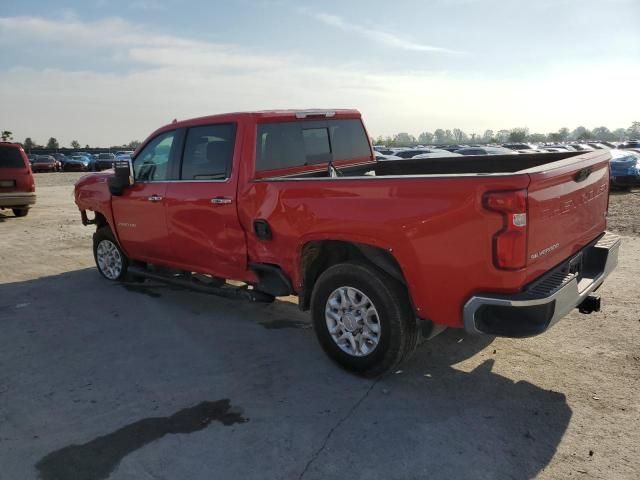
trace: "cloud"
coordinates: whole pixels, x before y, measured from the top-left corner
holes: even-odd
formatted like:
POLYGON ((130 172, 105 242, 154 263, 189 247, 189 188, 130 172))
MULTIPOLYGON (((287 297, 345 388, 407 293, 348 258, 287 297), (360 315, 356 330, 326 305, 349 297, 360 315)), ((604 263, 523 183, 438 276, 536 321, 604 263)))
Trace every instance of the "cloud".
POLYGON ((47 45, 56 45, 56 53, 67 53, 72 56, 86 56, 90 50, 100 50, 110 52, 104 59, 137 66, 151 66, 194 67, 199 69, 212 70, 236 69, 257 70, 281 66, 287 58, 253 54, 235 46, 199 41, 176 36, 157 33, 141 25, 136 25, 117 17, 107 18, 91 22, 83 22, 76 18, 68 18, 60 21, 34 17, 0 17, 0 43, 20 45, 26 42, 41 42, 47 45))
POLYGON ((457 127, 469 132, 481 133, 486 128, 499 129, 525 124, 533 131, 552 131, 562 126, 603 124, 611 127, 628 126, 633 119, 628 93, 636 90, 640 80, 640 65, 558 65, 556 70, 543 71, 539 67, 525 79, 508 78, 502 71, 494 77, 436 72, 375 72, 365 64, 323 64, 316 59, 280 53, 273 50, 267 54, 251 49, 159 33, 147 27, 118 18, 110 18, 92 22, 52 20, 35 17, 0 17, 0 42, 20 57, 25 48, 60 53, 73 60, 74 68, 49 68, 30 65, 6 64, 0 70, 0 92, 3 92, 0 125, 13 131, 19 140, 29 135, 42 143, 52 135, 66 145, 74 138, 91 145, 111 145, 144 138, 149 132, 175 118, 181 119, 230 111, 282 108, 329 108, 354 107, 362 110, 370 133, 375 135, 406 131, 417 134, 421 131, 457 127), (97 56, 101 64, 100 72, 87 70, 97 56))
POLYGON ((375 30, 347 21, 340 16, 324 13, 310 12, 304 11, 317 20, 325 24, 347 32, 354 33, 363 37, 381 44, 388 47, 417 52, 429 52, 456 54, 465 53, 451 49, 429 45, 417 43, 404 39, 394 34, 376 29, 375 30))

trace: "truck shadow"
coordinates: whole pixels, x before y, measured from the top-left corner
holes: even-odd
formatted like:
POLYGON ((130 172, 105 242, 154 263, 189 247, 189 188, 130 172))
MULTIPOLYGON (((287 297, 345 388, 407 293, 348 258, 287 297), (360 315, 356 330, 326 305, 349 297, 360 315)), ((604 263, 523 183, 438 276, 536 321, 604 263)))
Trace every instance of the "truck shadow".
MULTIPOLYGON (((219 478, 300 478, 415 478, 534 478, 550 463, 573 415, 564 394, 542 388, 529 381, 518 381, 493 372, 495 359, 490 338, 467 336, 457 331, 447 331, 423 345, 402 370, 371 381, 342 371, 326 358, 316 342, 307 314, 298 311, 296 304, 279 300, 270 305, 244 303, 148 283, 131 288, 103 280, 93 268, 22 282, 0 284, 0 360, 7 375, 2 407, 12 414, 0 463, 14 465, 35 457, 42 476, 63 471, 63 463, 89 451, 92 460, 81 464, 87 478, 100 478, 145 444, 149 466, 160 471, 167 466, 165 455, 179 456, 182 449, 198 462, 198 472, 218 472, 219 478), (231 398, 251 418, 232 434, 230 429, 189 427, 182 432, 158 428, 168 421, 154 410, 176 412, 176 405, 195 405, 212 398, 231 398), (13 448, 10 439, 34 433, 39 441, 13 448), (149 423, 153 426, 140 442, 126 435, 149 423), (191 440, 183 439, 162 450, 175 432, 187 437, 194 430, 202 430, 191 440), (455 365, 468 358, 475 368, 465 372, 455 365), (86 392, 76 387, 80 381, 94 385, 86 392), (149 404, 148 392, 153 392, 154 404, 149 404)), ((167 472, 168 477, 183 478, 197 470, 167 472)))

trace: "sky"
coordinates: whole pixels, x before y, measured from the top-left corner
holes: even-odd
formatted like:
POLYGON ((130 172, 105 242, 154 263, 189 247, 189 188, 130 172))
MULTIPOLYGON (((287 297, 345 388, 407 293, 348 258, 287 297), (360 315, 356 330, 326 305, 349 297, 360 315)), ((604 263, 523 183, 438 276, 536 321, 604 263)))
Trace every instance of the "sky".
POLYGON ((469 134, 525 126, 532 132, 547 133, 566 126, 625 128, 640 117, 640 0, 324 0, 320 1, 284 0, 187 1, 171 0, 85 0, 81 1, 24 0, 2 4, 0 15, 0 130, 10 130, 19 142, 28 136, 42 144, 53 135, 65 146, 73 140, 93 146, 119 145, 134 140, 143 140, 152 130, 173 120, 226 112, 286 108, 359 108, 371 136, 461 128, 469 134))

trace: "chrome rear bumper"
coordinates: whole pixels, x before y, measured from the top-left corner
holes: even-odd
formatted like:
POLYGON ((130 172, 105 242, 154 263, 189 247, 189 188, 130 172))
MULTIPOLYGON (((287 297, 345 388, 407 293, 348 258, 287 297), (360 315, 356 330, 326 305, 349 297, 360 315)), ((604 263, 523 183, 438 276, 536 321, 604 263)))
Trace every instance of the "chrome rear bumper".
POLYGON ((600 287, 605 279, 617 266, 618 254, 621 238, 608 232, 601 237, 561 264, 529 285, 520 293, 507 295, 495 294, 482 294, 471 297, 466 303, 463 310, 464 326, 466 331, 475 334, 486 334, 509 337, 527 337, 542 333, 572 310, 577 307, 593 292, 600 287))
POLYGON ((0 208, 25 207, 36 203, 36 194, 32 192, 5 192, 0 194, 0 208))

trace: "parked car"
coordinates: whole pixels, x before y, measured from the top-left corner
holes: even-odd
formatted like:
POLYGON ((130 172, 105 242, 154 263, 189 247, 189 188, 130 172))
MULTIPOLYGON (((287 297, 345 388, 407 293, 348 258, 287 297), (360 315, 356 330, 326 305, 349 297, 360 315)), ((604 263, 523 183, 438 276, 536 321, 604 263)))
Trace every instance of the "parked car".
POLYGON ((609 187, 609 153, 605 151, 548 153, 536 166, 524 155, 495 156, 489 161, 457 157, 450 170, 437 159, 376 162, 358 110, 232 113, 174 122, 155 131, 142 145, 131 162, 118 163, 114 170, 86 175, 75 184, 75 199, 83 224, 96 226, 92 247, 99 273, 113 282, 131 275, 166 281, 230 298, 270 302, 277 296, 298 295, 300 309, 311 311, 315 334, 325 351, 341 366, 370 376, 391 369, 413 351, 419 335, 432 336, 447 327, 463 328, 471 334, 516 337, 539 335, 576 307, 584 314, 599 310, 600 300, 593 293, 616 266, 620 239, 605 232, 609 187), (211 277, 213 285, 194 284, 192 272, 211 277), (225 278, 245 283, 240 287, 224 283, 225 278))
POLYGON ((458 157, 462 156, 461 154, 441 149, 437 149, 433 148, 435 149, 430 149, 426 152, 412 157, 414 159, 440 158, 445 157, 458 157))
POLYGON ((39 172, 54 172, 59 171, 59 167, 60 163, 51 155, 38 155, 34 160, 31 167, 34 173, 39 172))
POLYGON ((527 143, 507 143, 502 145, 502 147, 510 149, 515 151, 530 150, 534 150, 537 148, 527 143))
POLYGON ((518 155, 518 153, 510 149, 502 147, 488 147, 481 147, 483 148, 473 147, 463 148, 455 151, 455 153, 468 156, 475 155, 518 155))
POLYGON ((629 141, 624 143, 619 146, 618 148, 623 149, 636 148, 640 148, 640 140, 631 140, 629 141))
POLYGON ((63 167, 65 172, 78 171, 91 171, 91 162, 89 158, 85 156, 75 155, 67 158, 63 167))
MULTIPOLYGON (((76 157, 82 157, 86 159, 88 163, 87 169, 90 171, 93 171, 96 160, 96 155, 88 153, 89 152, 80 151, 78 152, 74 152, 71 154, 71 158, 76 157)), ((71 166, 69 171, 73 170, 78 171, 77 163, 71 166)))
POLYGON ((619 188, 627 188, 633 186, 640 186, 640 153, 630 150, 611 150, 612 159, 610 163, 611 173, 611 186, 619 188))
POLYGON ((95 161, 93 171, 99 171, 113 168, 114 161, 116 160, 116 155, 111 153, 101 153, 97 155, 97 160, 95 161))
POLYGON ((404 150, 395 152, 394 155, 403 159, 416 158, 417 156, 421 156, 421 158, 429 158, 422 155, 439 156, 447 156, 451 153, 448 150, 432 148, 428 148, 424 147, 426 148, 404 150))
POLYGON ((35 182, 28 158, 21 145, 14 143, 0 142, 0 209, 11 209, 16 217, 23 217, 27 215, 31 206, 36 203, 35 182))
POLYGON ((377 151, 374 151, 374 155, 376 160, 378 161, 397 160, 401 159, 403 158, 393 155, 386 155, 381 153, 377 151))
POLYGON ((571 145, 575 150, 580 151, 592 151, 596 149, 592 147, 587 144, 573 144, 571 145))
POLYGON ((435 148, 445 150, 452 152, 463 148, 467 148, 469 146, 467 145, 460 145, 456 144, 450 145, 444 144, 446 145, 436 145, 435 148))
POLYGON ((565 144, 550 144, 540 147, 543 149, 549 151, 548 149, 551 148, 555 149, 554 151, 560 150, 567 151, 577 151, 573 146, 565 144))
POLYGON ((374 149, 375 151, 384 155, 394 155, 396 150, 391 149, 384 147, 374 147, 374 149))
POLYGON ((598 150, 601 149, 608 149, 612 148, 608 146, 603 143, 599 142, 587 142, 587 146, 588 145, 594 149, 598 150))
POLYGON ((51 155, 58 161, 60 166, 62 166, 64 163, 66 159, 66 155, 62 153, 55 153, 51 155))
POLYGON ((122 156, 126 156, 131 157, 135 151, 129 150, 125 151, 116 151, 115 154, 116 157, 122 156))

